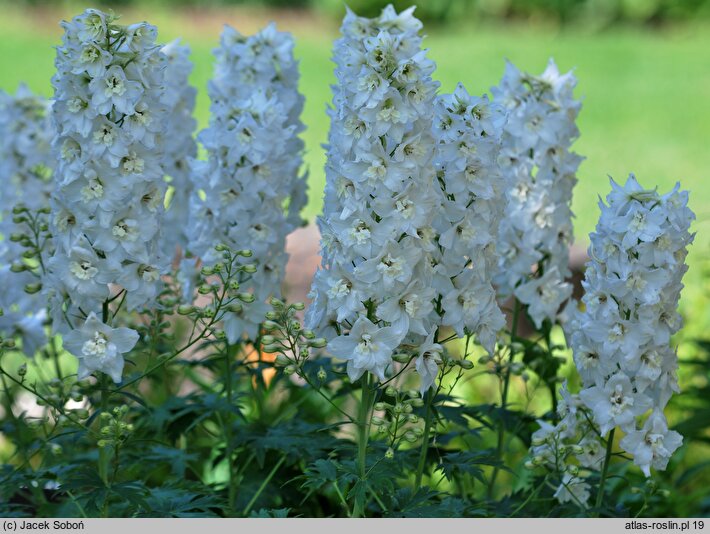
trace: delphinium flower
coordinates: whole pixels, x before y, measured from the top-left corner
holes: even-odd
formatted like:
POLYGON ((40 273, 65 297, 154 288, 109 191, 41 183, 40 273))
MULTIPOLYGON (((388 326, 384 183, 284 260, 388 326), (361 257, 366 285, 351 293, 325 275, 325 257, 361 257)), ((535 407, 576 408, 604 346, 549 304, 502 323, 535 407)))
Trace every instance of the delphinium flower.
MULTIPOLYGON (((433 272, 429 255, 434 248, 432 222, 439 205, 433 164, 432 107, 438 85, 431 77, 435 67, 421 48, 420 23, 413 15, 413 8, 397 14, 392 6, 387 6, 376 19, 361 18, 348 10, 341 28, 342 36, 335 44, 336 77, 327 157, 324 213, 318 222, 322 237, 321 249, 322 267, 316 273, 312 288, 313 303, 307 313, 307 327, 321 332, 331 340, 328 349, 330 355, 347 361, 347 371, 353 382, 368 371, 383 381, 396 347, 404 342, 419 346, 435 328, 432 314, 435 291, 432 286, 433 272)), ((433 345, 427 356, 435 362, 440 345, 433 345)), ((418 368, 431 376, 431 369, 427 362, 419 362, 418 368)))
POLYGON ((686 265, 687 246, 694 240, 688 229, 694 216, 687 206, 688 193, 679 189, 679 183, 669 194, 661 195, 655 190, 644 190, 632 174, 623 187, 612 181, 612 191, 604 202, 600 201, 601 215, 595 232, 590 235, 590 257, 585 276, 584 311, 575 313, 569 327, 574 358, 583 383, 580 398, 588 408, 603 436, 618 426, 626 435, 619 443, 649 477, 651 467, 664 470, 671 455, 681 444, 682 438, 677 432, 669 430, 663 411, 673 393, 679 391, 676 373, 678 365, 677 356, 669 338, 681 328, 681 318, 677 311, 686 265), (651 412, 644 423, 641 418, 651 412))
POLYGON ((476 335, 480 344, 492 355, 497 334, 505 325, 504 317, 496 302, 496 293, 491 282, 498 265, 498 256, 496 251, 497 231, 505 207, 504 184, 497 162, 501 146, 501 136, 506 117, 503 107, 489 102, 488 98, 471 96, 460 83, 453 94, 438 96, 435 102, 434 134, 437 143, 434 161, 438 174, 441 207, 434 222, 438 244, 432 257, 435 266, 433 285, 440 296, 441 324, 452 327, 461 338, 467 333, 476 335))
MULTIPOLYGON (((127 292, 125 302, 129 309, 136 309, 150 302, 157 293, 165 265, 160 253, 160 230, 166 186, 163 168, 168 107, 165 101, 164 76, 167 58, 155 43, 157 28, 144 22, 126 26, 116 25, 114 16, 91 9, 63 24, 63 45, 57 48, 53 118, 57 130, 53 145, 58 162, 55 174, 56 189, 53 199, 53 232, 56 250, 49 263, 47 282, 54 330, 62 333, 86 323, 92 312, 106 320, 105 308, 110 294, 109 284, 115 284, 127 292)), ((121 376, 105 361, 100 368, 115 380, 121 376)), ((110 357, 118 361, 117 352, 110 357)))
MULTIPOLYGON (((45 302, 38 293, 25 293, 24 287, 37 281, 30 270, 12 269, 12 264, 17 264, 25 250, 21 243, 22 239, 15 240, 11 237, 23 228, 13 222, 15 215, 12 210, 20 204, 35 214, 39 210, 49 205, 53 162, 50 152, 52 130, 49 118, 50 102, 34 94, 22 83, 14 96, 0 90, 0 183, 3 189, 0 195, 0 288, 0 308, 4 312, 0 319, 0 334, 4 336, 19 334, 23 341, 22 350, 29 356, 33 356, 36 351, 46 340, 43 324, 46 317, 45 302)), ((45 255, 47 242, 37 243, 44 246, 38 253, 45 255)), ((24 219, 27 212, 16 214, 24 219)))
POLYGON ((222 243, 236 249, 249 249, 253 252, 252 262, 257 268, 242 288, 254 294, 255 302, 247 311, 227 313, 223 321, 229 343, 235 343, 245 335, 254 340, 268 308, 266 302, 270 296, 279 296, 286 265, 285 239, 301 222, 299 214, 305 203, 305 177, 301 174, 303 143, 298 135, 304 128, 299 118, 305 100, 298 90, 298 65, 293 55, 293 38, 287 33, 280 32, 271 24, 253 36, 245 37, 229 26, 225 26, 216 55, 215 74, 208 87, 211 100, 210 126, 197 137, 208 153, 208 162, 194 162, 196 186, 204 192, 204 197, 194 197, 191 212, 189 251, 207 262, 214 261, 214 245, 222 243))
POLYGON ((167 58, 167 65, 165 71, 165 92, 163 100, 169 111, 167 120, 164 159, 164 172, 170 179, 170 202, 164 218, 166 228, 171 228, 171 231, 163 233, 163 242, 165 253, 169 256, 175 254, 177 245, 184 249, 187 244, 187 232, 190 198, 193 194, 194 183, 191 177, 190 161, 197 156, 197 146, 193 135, 197 123, 193 116, 196 94, 196 89, 189 84, 188 79, 193 67, 193 63, 189 60, 190 46, 179 44, 181 40, 177 39, 162 47, 161 51, 167 58))
POLYGON ((539 329, 545 319, 555 322, 560 305, 570 297, 572 286, 564 280, 570 273, 568 266, 568 249, 573 237, 571 204, 573 186, 576 182, 575 174, 582 158, 569 150, 579 133, 575 121, 582 104, 572 96, 577 81, 571 72, 561 75, 552 59, 541 76, 534 76, 521 72, 509 62, 499 86, 492 88, 495 100, 506 107, 509 113, 502 140, 501 169, 508 183, 506 215, 500 225, 499 253, 501 257, 497 282, 501 296, 514 296, 523 304, 539 329))

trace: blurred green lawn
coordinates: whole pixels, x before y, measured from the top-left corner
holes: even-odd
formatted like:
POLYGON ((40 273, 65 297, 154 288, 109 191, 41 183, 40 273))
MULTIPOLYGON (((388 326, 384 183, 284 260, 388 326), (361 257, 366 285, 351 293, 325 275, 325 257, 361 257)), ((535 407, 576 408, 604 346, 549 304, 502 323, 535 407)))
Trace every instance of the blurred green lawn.
MULTIPOLYGON (((694 315, 686 335, 704 332, 710 321, 707 293, 701 282, 701 261, 710 253, 710 241, 706 236, 710 214, 710 27, 700 25, 661 31, 617 29, 602 33, 518 26, 482 27, 462 22, 451 28, 433 28, 425 42, 438 66, 436 75, 445 91, 452 91, 459 80, 473 93, 485 92, 501 78, 505 57, 532 73, 542 72, 549 57, 554 57, 562 70, 574 68, 579 81, 577 94, 584 102, 579 124, 582 134, 574 149, 587 158, 581 166, 574 202, 577 241, 585 247, 598 215, 597 197, 609 190, 608 175, 622 182, 630 172, 635 172, 643 185, 668 190, 677 181, 691 191, 691 206, 699 217, 694 229, 699 232, 690 257, 689 289, 684 293, 683 308, 694 315)), ((329 124, 325 112, 334 78, 330 60, 332 41, 339 34, 335 22, 287 12, 271 12, 236 10, 180 12, 133 7, 122 19, 127 22, 145 19, 158 25, 163 42, 182 36, 192 46, 195 68, 191 82, 199 88, 197 115, 201 127, 207 124, 209 103, 205 85, 212 72, 212 50, 217 44, 222 23, 228 22, 248 34, 274 17, 280 29, 294 32, 297 39, 296 53, 301 62, 301 90, 306 96, 305 121, 306 160, 310 170, 310 200, 306 214, 311 219, 321 211, 324 153, 320 145, 325 142, 329 124)), ((58 21, 83 9, 78 3, 73 11, 62 8, 51 11, 27 11, 5 5, 0 26, 0 88, 13 92, 20 81, 26 81, 33 90, 50 96, 54 54, 52 46, 58 43, 61 33, 58 21)))

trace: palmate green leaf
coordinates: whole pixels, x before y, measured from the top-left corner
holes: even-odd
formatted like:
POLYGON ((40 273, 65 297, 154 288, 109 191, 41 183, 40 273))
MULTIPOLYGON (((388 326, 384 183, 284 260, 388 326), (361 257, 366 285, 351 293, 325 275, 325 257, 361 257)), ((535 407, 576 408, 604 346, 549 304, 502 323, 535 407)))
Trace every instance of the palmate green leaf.
POLYGON ((413 493, 411 488, 401 488, 393 495, 392 502, 393 507, 388 513, 388 517, 399 517, 403 518, 462 517, 481 516, 485 515, 485 509, 459 498, 424 487, 413 493))
POLYGON ((171 517, 176 518, 199 517, 219 517, 219 510, 224 509, 225 503, 218 495, 211 493, 209 489, 201 485, 192 485, 186 488, 174 486, 166 486, 158 488, 152 488, 147 498, 147 510, 138 515, 142 517, 171 517))
POLYGON ((450 452, 444 455, 438 467, 449 481, 453 480, 457 475, 469 475, 483 483, 487 483, 482 466, 491 467, 497 467, 512 473, 510 469, 503 464, 500 460, 496 459, 496 455, 494 449, 487 449, 485 450, 450 452))
POLYGON ((301 485, 302 489, 317 491, 324 487, 324 486, 337 480, 339 465, 335 460, 327 459, 318 459, 307 467, 302 476, 296 478, 303 481, 301 485))
POLYGON ((287 518, 289 513, 291 510, 290 508, 274 509, 265 509, 263 508, 257 511, 252 511, 249 517, 252 518, 287 518))
POLYGON ((279 451, 289 456, 298 458, 307 461, 326 456, 342 446, 341 441, 334 437, 319 424, 309 423, 299 419, 291 419, 270 427, 258 424, 240 427, 234 441, 234 445, 246 447, 249 451, 254 453, 260 466, 263 467, 267 451, 279 451))
POLYGON ((205 395, 195 393, 182 397, 176 396, 169 398, 162 404, 153 409, 146 419, 148 423, 147 428, 157 433, 167 433, 172 439, 176 439, 179 435, 187 433, 203 422, 216 415, 230 413, 240 418, 244 417, 237 400, 244 395, 235 392, 231 404, 226 398, 216 394, 205 395))
POLYGON ((499 406, 490 404, 480 404, 482 405, 470 406, 461 409, 464 413, 490 430, 495 430, 502 424, 507 431, 517 436, 523 443, 529 449, 533 433, 537 428, 536 418, 531 414, 518 410, 504 409, 499 406))
POLYGON ((172 475, 179 477, 183 477, 187 469, 189 462, 194 462, 198 460, 198 455, 194 453, 190 453, 181 449, 160 445, 152 445, 149 450, 141 453, 141 461, 150 462, 151 465, 158 464, 156 465, 165 464, 169 465, 172 475))

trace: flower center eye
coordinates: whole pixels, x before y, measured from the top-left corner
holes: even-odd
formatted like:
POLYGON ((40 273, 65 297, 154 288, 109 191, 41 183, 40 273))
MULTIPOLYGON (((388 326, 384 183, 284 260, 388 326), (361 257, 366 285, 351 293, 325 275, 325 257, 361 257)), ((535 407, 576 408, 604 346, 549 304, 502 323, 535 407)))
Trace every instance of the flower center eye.
POLYGON ((95 357, 102 358, 106 355, 108 339, 100 332, 95 332, 93 338, 85 342, 82 348, 82 355, 89 357, 95 357))
POLYGON ((70 272, 77 278, 81 280, 88 280, 94 277, 98 273, 98 269, 92 265, 92 263, 86 260, 83 260, 79 262, 70 262, 70 272))

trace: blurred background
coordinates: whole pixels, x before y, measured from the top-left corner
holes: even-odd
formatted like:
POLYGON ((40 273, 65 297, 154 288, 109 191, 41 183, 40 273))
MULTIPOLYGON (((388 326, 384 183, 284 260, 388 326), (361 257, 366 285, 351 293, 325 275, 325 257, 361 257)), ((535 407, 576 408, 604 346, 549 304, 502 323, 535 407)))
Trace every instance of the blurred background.
MULTIPOLYGON (((416 14, 425 21, 426 44, 438 66, 436 75, 447 93, 461 80, 472 94, 486 93, 502 77, 505 57, 529 73, 542 73, 549 57, 554 57, 562 71, 573 69, 579 81, 576 95, 584 101, 579 120, 581 136, 573 148, 587 159, 581 164, 574 202, 577 247, 585 249, 598 216, 597 200, 609 191, 609 176, 623 182, 632 171, 646 188, 658 187, 664 193, 678 181, 690 192, 690 205, 697 215, 695 244, 691 248, 681 307, 687 325, 676 339, 681 360, 681 385, 686 393, 672 402, 670 418, 691 444, 679 454, 675 465, 685 469, 668 472, 668 478, 704 509, 710 510, 707 488, 710 483, 710 398, 708 355, 710 348, 710 155, 710 0, 419 0, 416 14)), ((304 117, 310 199, 305 215, 312 221, 320 212, 324 182, 324 149, 329 123, 325 112, 334 78, 330 54, 345 9, 343 0, 129 0, 106 2, 0 0, 0 89, 13 92, 22 80, 35 92, 51 97, 54 49, 61 37, 60 19, 68 19, 88 7, 111 8, 121 15, 124 23, 146 20, 157 25, 163 43, 181 36, 191 47, 195 68, 190 82, 199 89, 196 113, 200 128, 207 125, 210 105, 205 86, 212 73, 212 49, 217 46, 222 25, 227 22, 245 34, 253 33, 273 19, 281 30, 293 32, 301 68, 301 91, 307 96, 304 117)), ((317 235, 311 231, 290 242, 301 266, 300 284, 307 285, 316 263, 317 235)), ((380 0, 349 0, 348 5, 359 14, 374 15, 388 2, 380 0)), ((395 0, 398 10, 413 2, 395 0)))

